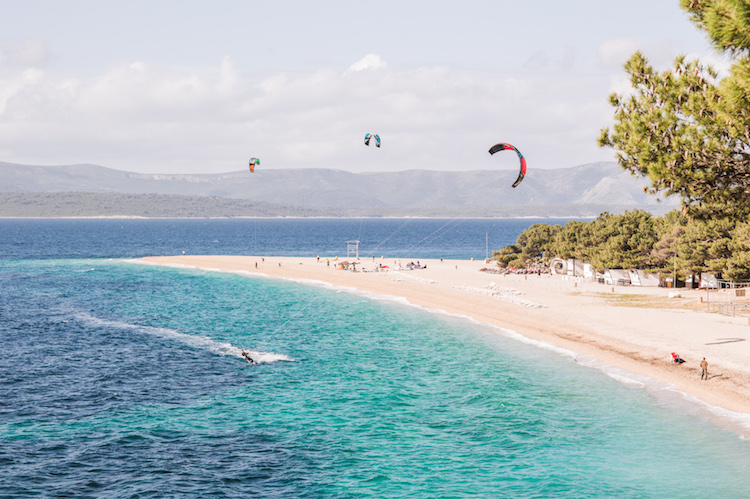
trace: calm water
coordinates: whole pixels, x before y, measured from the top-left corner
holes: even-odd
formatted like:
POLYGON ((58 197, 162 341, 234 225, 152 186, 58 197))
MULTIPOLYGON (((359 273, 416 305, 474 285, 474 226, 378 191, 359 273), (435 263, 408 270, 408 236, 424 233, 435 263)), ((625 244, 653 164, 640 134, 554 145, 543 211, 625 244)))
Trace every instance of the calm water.
POLYGON ((750 443, 635 381, 624 383, 603 370, 587 367, 566 353, 520 341, 512 335, 457 318, 431 314, 395 301, 335 289, 222 273, 133 264, 132 257, 156 254, 228 254, 327 255, 345 252, 347 239, 361 239, 361 247, 386 256, 484 258, 486 233, 493 248, 510 243, 532 221, 364 220, 126 220, 0 221, 0 497, 352 497, 665 497, 746 497, 750 486, 750 443), (261 363, 254 367, 240 357, 240 348, 251 349, 261 363))
POLYGON ((188 254, 246 254, 287 256, 346 255, 348 240, 359 240, 360 255, 384 255, 393 257, 452 258, 485 258, 487 253, 513 243, 521 232, 534 223, 566 224, 567 219, 436 220, 432 219, 296 219, 138 220, 40 220, 0 219, 0 259, 101 258, 130 257, 188 254))

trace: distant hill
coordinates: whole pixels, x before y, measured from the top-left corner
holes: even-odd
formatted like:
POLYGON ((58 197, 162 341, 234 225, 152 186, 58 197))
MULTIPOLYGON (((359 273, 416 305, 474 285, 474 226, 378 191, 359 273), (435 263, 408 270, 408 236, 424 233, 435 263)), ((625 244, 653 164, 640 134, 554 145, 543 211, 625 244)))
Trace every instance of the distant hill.
MULTIPOLYGON (((450 172, 415 170, 399 172, 359 173, 322 169, 297 169, 242 171, 219 174, 143 174, 116 170, 94 165, 42 166, 22 165, 0 162, 0 193, 36 193, 35 203, 55 202, 52 193, 97 193, 175 196, 162 199, 163 210, 188 216, 437 216, 463 217, 500 216, 594 216, 603 211, 617 212, 639 208, 662 214, 678 205, 673 201, 660 203, 643 192, 644 181, 635 179, 613 162, 593 163, 570 168, 532 171, 516 190, 511 185, 517 173, 512 171, 484 171, 450 172), (270 215, 256 215, 247 203, 269 203, 270 215), (210 210, 203 198, 227 198, 220 203, 215 199, 210 210), (198 213, 215 213, 219 203, 226 215, 202 215, 198 213), (203 207, 188 215, 190 202, 203 207)), ((114 198, 129 215, 148 198, 114 198)), ((4 195, 0 204, 0 216, 10 216, 11 205, 20 199, 4 195)), ((85 201, 94 212, 102 199, 87 196, 85 201)))
POLYGON ((237 217, 335 217, 337 212, 269 203, 204 196, 182 196, 155 194, 87 193, 69 192, 47 193, 0 193, 0 217, 25 218, 116 217, 171 218, 214 218, 237 217))

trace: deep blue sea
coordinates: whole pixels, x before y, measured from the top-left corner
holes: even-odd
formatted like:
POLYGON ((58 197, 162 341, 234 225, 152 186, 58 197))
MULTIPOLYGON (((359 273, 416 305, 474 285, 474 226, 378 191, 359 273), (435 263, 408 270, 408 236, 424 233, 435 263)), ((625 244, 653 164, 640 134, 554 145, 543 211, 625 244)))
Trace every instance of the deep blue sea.
POLYGON ((150 498, 175 497, 380 498, 549 498, 749 497, 750 485, 750 443, 714 420, 721 416, 667 388, 590 363, 571 353, 527 341, 508 331, 408 306, 400 302, 334 288, 220 272, 143 265, 133 261, 140 256, 188 254, 260 254, 286 256, 342 255, 348 240, 360 240, 360 254, 423 258, 484 258, 486 252, 514 242, 519 233, 534 222, 566 223, 562 220, 273 219, 255 220, 5 220, 0 225, 0 497, 150 498), (240 349, 250 349, 261 363, 252 365, 240 357, 240 349))

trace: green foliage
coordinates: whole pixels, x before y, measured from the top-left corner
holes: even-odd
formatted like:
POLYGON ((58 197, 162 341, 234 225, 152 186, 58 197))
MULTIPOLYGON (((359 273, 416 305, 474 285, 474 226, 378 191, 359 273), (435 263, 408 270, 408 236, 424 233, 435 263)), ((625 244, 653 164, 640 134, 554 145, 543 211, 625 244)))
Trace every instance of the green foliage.
POLYGON ((538 261, 543 259, 546 253, 550 251, 551 243, 558 232, 563 229, 561 225, 535 224, 524 231, 517 239, 517 244, 521 249, 521 259, 525 261, 538 261))
POLYGON ((518 237, 516 244, 507 246, 499 251, 493 251, 493 258, 497 260, 498 264, 503 267, 511 267, 522 268, 531 263, 539 262, 549 258, 552 242, 557 234, 562 230, 562 226, 558 225, 553 226, 546 224, 534 224, 521 233, 518 237))
POLYGON ((601 131, 599 146, 615 148, 620 166, 635 175, 649 178, 649 193, 679 197, 684 209, 682 213, 675 211, 658 218, 637 210, 619 215, 604 213, 591 223, 570 222, 558 232, 548 246, 557 257, 588 260, 599 272, 606 268, 657 268, 670 271, 676 263, 680 276, 710 271, 734 279, 750 278, 750 146, 750 0, 680 0, 681 5, 696 25, 706 33, 716 49, 725 53, 731 60, 730 72, 722 78, 710 67, 682 56, 676 58, 672 67, 661 72, 652 67, 642 52, 637 52, 623 65, 631 80, 631 92, 610 95, 610 102, 614 109, 614 126, 601 131))
POLYGON ((520 248, 515 245, 510 245, 505 247, 498 251, 493 251, 492 257, 497 261, 499 266, 504 267, 512 266, 509 263, 519 258, 520 254, 520 248))
POLYGON ((700 28, 706 31, 716 47, 728 53, 734 60, 728 77, 718 80, 716 71, 696 61, 687 61, 684 56, 678 57, 671 69, 657 73, 641 52, 636 52, 624 66, 631 79, 632 93, 625 95, 611 94, 610 101, 615 110, 615 123, 611 129, 604 129, 599 139, 600 146, 615 147, 620 165, 635 175, 647 177, 651 181, 648 191, 665 195, 677 195, 691 214, 704 205, 712 206, 714 212, 729 214, 750 206, 750 81, 750 6, 743 0, 681 0, 682 6, 700 28))
POLYGON ((586 226, 586 222, 576 221, 569 221, 556 235, 550 245, 551 253, 560 258, 570 258, 576 256, 580 259, 586 250, 579 238, 583 233, 586 226))
POLYGON ((736 53, 749 51, 750 47, 750 5, 744 0, 680 0, 681 7, 688 12, 693 22, 708 33, 710 39, 718 50, 736 53))
POLYGON ((675 210, 662 217, 657 218, 654 225, 656 234, 656 242, 651 252, 651 260, 653 268, 663 269, 664 270, 673 265, 675 257, 677 253, 677 240, 682 236, 687 219, 678 210, 675 210))
POLYGON ((702 221, 695 220, 689 221, 675 243, 675 247, 678 257, 678 268, 682 274, 698 273, 705 271, 721 272, 725 267, 727 255, 727 246, 731 237, 731 232, 735 224, 728 218, 718 220, 702 221))
POLYGON ((726 261, 726 266, 725 277, 735 280, 746 280, 750 279, 750 223, 746 222, 741 222, 735 229, 731 240, 728 245, 728 249, 730 254, 726 261))
POLYGON ((592 266, 600 272, 607 268, 645 268, 651 266, 651 252, 657 241, 653 217, 650 213, 641 210, 627 211, 622 215, 612 215, 605 213, 592 223, 588 232, 596 236, 588 238, 588 258, 592 266))
POLYGON ((510 245, 492 254, 501 266, 521 266, 540 261, 548 261, 554 256, 561 258, 574 258, 588 261, 598 270, 602 271, 606 268, 642 268, 651 264, 651 253, 657 240, 656 223, 654 217, 649 213, 642 210, 632 210, 620 215, 615 215, 605 212, 592 222, 570 221, 565 226, 540 224, 533 225, 520 234, 515 245, 510 245))
POLYGON ((682 278, 706 272, 714 273, 721 277, 738 280, 750 279, 750 223, 747 211, 736 217, 708 218, 704 217, 690 218, 676 209, 658 218, 642 210, 632 210, 619 215, 604 213, 591 222, 572 221, 563 226, 535 225, 523 232, 516 243, 493 253, 501 266, 521 266, 540 260, 543 254, 547 262, 554 257, 587 261, 600 273, 608 268, 647 269, 671 275, 676 264, 678 276, 682 278))

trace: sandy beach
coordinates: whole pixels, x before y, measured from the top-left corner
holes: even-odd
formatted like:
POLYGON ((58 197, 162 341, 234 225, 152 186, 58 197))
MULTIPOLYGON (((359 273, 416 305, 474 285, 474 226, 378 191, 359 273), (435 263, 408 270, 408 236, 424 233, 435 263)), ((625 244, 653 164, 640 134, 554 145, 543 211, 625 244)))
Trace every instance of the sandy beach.
POLYGON ((502 275, 479 271, 492 266, 480 261, 454 260, 419 260, 424 269, 396 270, 401 262, 404 266, 415 259, 361 259, 356 272, 336 269, 336 262, 331 258, 329 267, 325 258, 238 256, 182 256, 142 258, 142 262, 228 271, 244 271, 276 278, 300 280, 309 279, 377 294, 404 298, 414 305, 466 316, 480 322, 512 330, 528 338, 541 341, 591 357, 604 364, 644 375, 666 383, 711 405, 735 412, 750 414, 750 329, 746 317, 731 317, 708 312, 702 300, 706 291, 678 289, 679 296, 671 298, 669 289, 628 286, 612 286, 588 282, 578 282, 565 276, 535 275, 502 275), (709 363, 709 380, 701 381, 699 363, 704 356, 709 363), (686 362, 680 365, 672 363, 671 352, 677 352, 686 362), (383 272, 373 272, 378 263, 390 268, 383 272))

